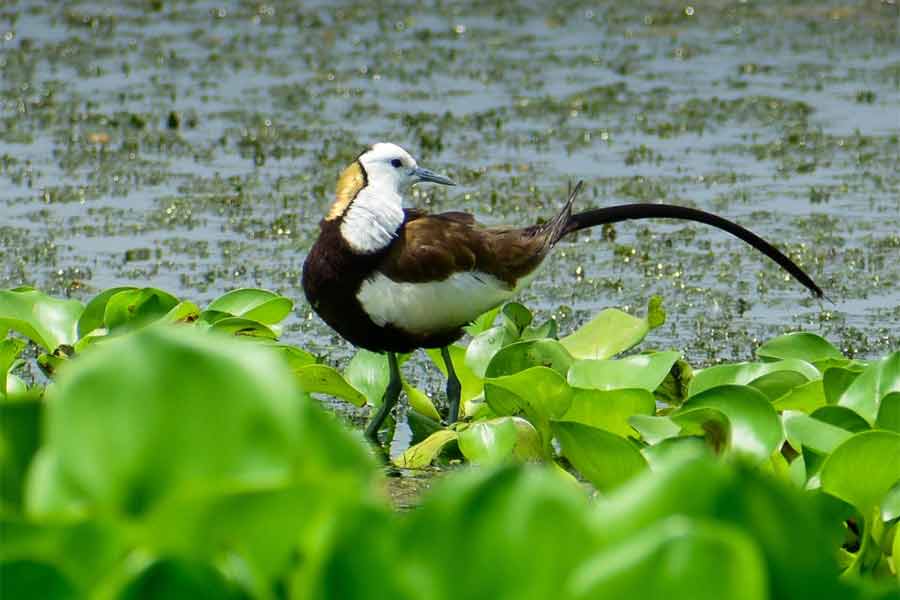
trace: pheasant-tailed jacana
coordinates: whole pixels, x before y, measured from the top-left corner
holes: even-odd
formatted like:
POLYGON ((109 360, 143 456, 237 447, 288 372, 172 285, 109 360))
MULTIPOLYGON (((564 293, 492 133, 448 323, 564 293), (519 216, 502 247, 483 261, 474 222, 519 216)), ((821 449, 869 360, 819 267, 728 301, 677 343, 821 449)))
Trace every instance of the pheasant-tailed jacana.
POLYGON ((303 288, 312 307, 324 321, 354 346, 388 354, 390 379, 380 410, 370 421, 365 432, 372 440, 400 395, 401 383, 396 354, 423 348, 440 348, 448 373, 447 394, 450 405, 448 422, 458 418, 460 387, 446 346, 463 336, 463 327, 486 311, 506 301, 528 283, 549 251, 566 235, 585 228, 632 219, 667 218, 697 221, 725 230, 768 256, 818 297, 824 293, 806 273, 779 250, 749 230, 719 216, 691 208, 662 204, 636 203, 572 213, 572 204, 583 183, 576 184, 559 214, 545 223, 521 228, 480 226, 471 214, 456 212, 433 214, 414 208, 404 208, 404 193, 415 183, 428 182, 454 186, 453 181, 422 168, 405 150, 394 144, 377 143, 358 157, 339 176, 335 202, 320 225, 320 234, 303 264, 303 288))

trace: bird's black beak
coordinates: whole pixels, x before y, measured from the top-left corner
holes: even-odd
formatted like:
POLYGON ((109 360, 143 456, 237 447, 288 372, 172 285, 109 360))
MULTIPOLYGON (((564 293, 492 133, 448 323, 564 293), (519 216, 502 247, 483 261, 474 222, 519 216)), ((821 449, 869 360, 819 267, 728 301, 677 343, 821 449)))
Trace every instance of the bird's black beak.
POLYGON ((418 167, 414 169, 413 174, 417 182, 431 182, 444 185, 453 186, 457 185, 453 181, 446 177, 437 174, 427 169, 418 167))

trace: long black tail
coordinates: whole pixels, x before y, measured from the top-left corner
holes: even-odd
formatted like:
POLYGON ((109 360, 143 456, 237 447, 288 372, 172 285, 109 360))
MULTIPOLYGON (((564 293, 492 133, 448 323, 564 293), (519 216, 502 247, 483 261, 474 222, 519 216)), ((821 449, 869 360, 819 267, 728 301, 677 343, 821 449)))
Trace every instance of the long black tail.
POLYGON ((569 215, 565 226, 562 230, 560 237, 585 228, 628 220, 655 218, 668 218, 701 222, 722 229, 739 238, 770 258, 818 297, 823 297, 823 291, 802 269, 773 245, 747 229, 733 222, 711 213, 686 207, 664 204, 636 203, 589 210, 576 214, 569 215))

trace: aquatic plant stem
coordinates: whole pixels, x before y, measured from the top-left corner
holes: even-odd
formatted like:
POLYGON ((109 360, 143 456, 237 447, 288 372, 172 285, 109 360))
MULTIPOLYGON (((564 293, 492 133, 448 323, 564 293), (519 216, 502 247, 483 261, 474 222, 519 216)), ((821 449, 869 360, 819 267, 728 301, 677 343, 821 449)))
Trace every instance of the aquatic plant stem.
POLYGON ((448 419, 448 425, 458 421, 461 396, 461 385, 454 368, 448 347, 444 346, 440 351, 447 370, 447 378, 446 391, 449 404, 448 419))

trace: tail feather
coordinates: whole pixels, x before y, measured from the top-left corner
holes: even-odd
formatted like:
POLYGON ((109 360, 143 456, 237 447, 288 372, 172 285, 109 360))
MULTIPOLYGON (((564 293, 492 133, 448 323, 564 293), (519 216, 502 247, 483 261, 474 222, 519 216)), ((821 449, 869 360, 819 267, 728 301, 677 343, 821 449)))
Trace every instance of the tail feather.
POLYGON ((774 246, 749 230, 733 222, 719 216, 703 211, 686 207, 662 204, 638 203, 589 210, 572 215, 571 206, 575 196, 581 188, 581 181, 570 194, 567 204, 551 224, 553 229, 553 243, 568 234, 583 229, 621 221, 652 218, 668 218, 694 221, 704 223, 723 230, 746 242, 775 262, 820 299, 824 294, 822 290, 806 272, 774 246))
POLYGON ((573 188, 570 183, 569 191, 567 200, 564 206, 554 218, 543 225, 542 229, 542 233, 546 233, 546 238, 547 248, 551 248, 555 244, 571 230, 568 229, 573 218, 572 211, 572 207, 575 199, 583 187, 583 181, 579 180, 573 188))

